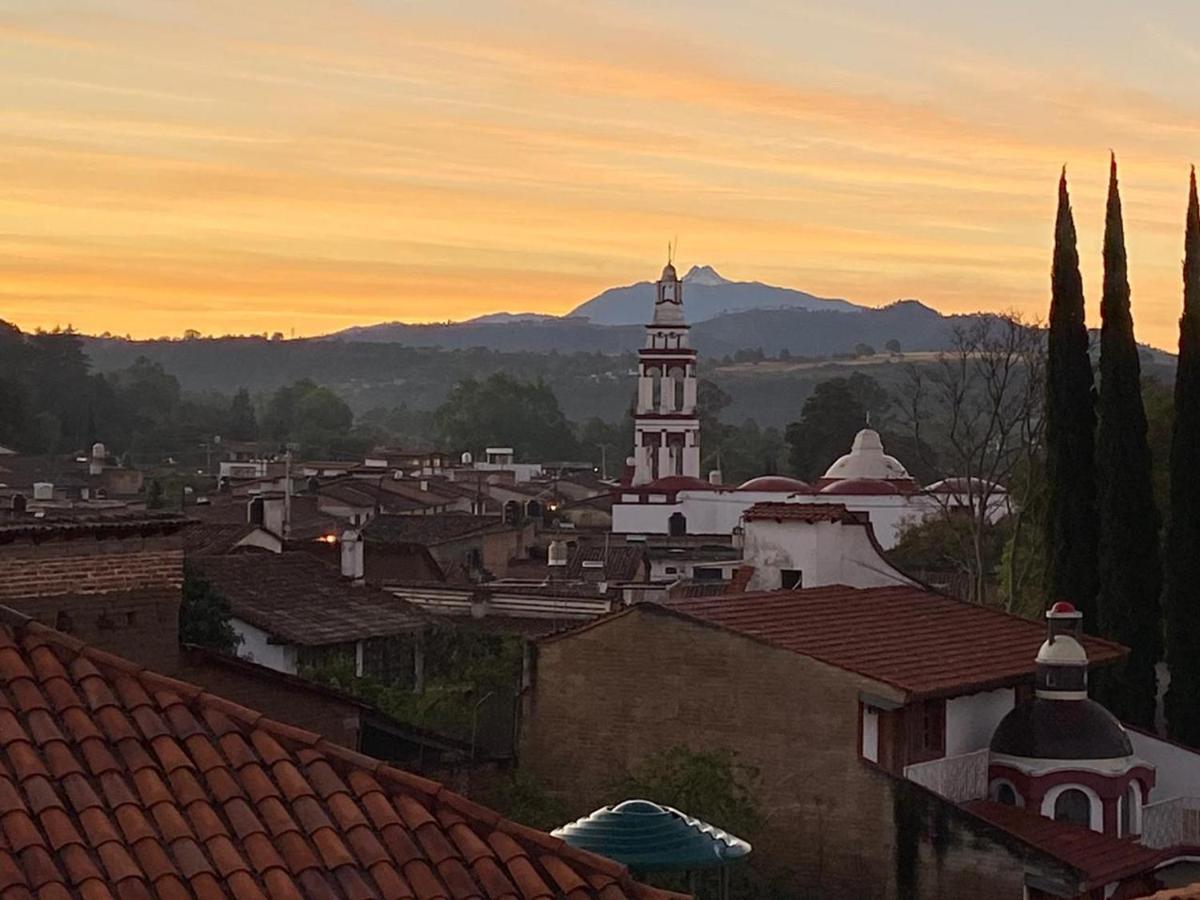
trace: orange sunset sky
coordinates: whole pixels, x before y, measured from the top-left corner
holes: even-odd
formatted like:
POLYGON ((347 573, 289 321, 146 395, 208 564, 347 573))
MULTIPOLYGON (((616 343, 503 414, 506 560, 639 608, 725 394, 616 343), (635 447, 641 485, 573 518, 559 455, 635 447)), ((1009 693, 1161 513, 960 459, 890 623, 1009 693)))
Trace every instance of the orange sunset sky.
POLYGON ((1120 159, 1137 336, 1162 347, 1175 345, 1187 169, 1200 154, 1200 23, 1192 2, 795 2, 466 2, 267 0, 0 0, 0 316, 25 328, 65 326, 137 336, 277 331, 307 335, 378 321, 458 319, 500 310, 564 312, 606 287, 655 277, 669 241, 678 235, 680 264, 709 263, 728 278, 765 281, 874 305, 914 296, 943 311, 1011 308, 1044 317, 1057 175, 1068 164, 1092 320, 1098 307, 1104 187, 1109 147, 1120 159))

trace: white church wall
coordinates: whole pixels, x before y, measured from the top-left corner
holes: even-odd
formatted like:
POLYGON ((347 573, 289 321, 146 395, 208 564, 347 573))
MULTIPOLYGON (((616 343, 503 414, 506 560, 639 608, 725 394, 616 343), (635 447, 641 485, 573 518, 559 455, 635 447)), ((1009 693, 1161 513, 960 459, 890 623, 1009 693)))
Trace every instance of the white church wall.
POLYGON ((746 523, 744 543, 744 560, 755 569, 749 585, 750 590, 774 590, 781 587, 783 570, 801 571, 801 587, 813 587, 832 584, 843 584, 854 587, 878 587, 912 583, 882 557, 871 543, 863 526, 831 522, 812 523, 786 519, 781 521, 757 520, 746 523))
POLYGON ((1000 721, 1015 705, 1015 691, 1011 687, 948 699, 946 706, 946 756, 955 756, 986 749, 990 743, 993 732, 1000 721))

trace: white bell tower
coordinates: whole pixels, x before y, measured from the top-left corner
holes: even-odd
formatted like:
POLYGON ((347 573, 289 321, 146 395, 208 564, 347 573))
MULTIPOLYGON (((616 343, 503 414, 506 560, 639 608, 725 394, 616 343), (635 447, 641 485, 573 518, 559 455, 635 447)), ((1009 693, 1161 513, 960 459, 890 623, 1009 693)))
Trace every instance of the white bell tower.
POLYGON ((683 284, 678 278, 672 263, 668 262, 657 284, 653 318, 647 329, 645 342, 639 353, 639 380, 635 421, 633 486, 642 485, 667 476, 700 477, 699 420, 696 413, 697 390, 696 351, 690 346, 689 329, 683 314, 683 284))

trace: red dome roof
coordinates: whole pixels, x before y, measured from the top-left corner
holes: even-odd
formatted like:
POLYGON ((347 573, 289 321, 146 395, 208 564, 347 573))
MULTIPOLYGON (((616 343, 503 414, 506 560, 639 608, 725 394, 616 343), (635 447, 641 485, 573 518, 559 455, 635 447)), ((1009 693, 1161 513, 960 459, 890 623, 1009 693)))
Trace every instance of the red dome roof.
POLYGON ((667 492, 674 492, 682 490, 715 490, 721 487, 699 478, 689 476, 673 475, 660 478, 643 485, 642 489, 667 492))
POLYGON ((1078 612, 1075 606, 1068 601, 1058 601, 1051 606, 1049 613, 1055 615, 1062 615, 1073 614, 1078 612))
POLYGON ((753 478, 743 483, 737 489, 741 491, 802 493, 811 493, 813 489, 810 485, 800 480, 782 476, 766 475, 753 478))
POLYGON ((820 489, 819 493, 824 494, 853 495, 893 495, 901 493, 899 487, 891 481, 880 479, 857 478, 859 479, 844 479, 836 481, 820 489))

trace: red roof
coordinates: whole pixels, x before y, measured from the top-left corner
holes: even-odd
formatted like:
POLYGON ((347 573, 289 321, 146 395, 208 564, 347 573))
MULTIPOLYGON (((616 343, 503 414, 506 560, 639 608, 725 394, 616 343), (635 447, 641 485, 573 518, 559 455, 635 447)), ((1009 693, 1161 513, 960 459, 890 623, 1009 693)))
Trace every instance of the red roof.
POLYGON ((1087 890, 1151 870, 1163 857, 1164 851, 1153 849, 1129 839, 1121 839, 1094 831, 1084 826, 1053 820, 1026 809, 1006 805, 989 800, 965 803, 966 808, 975 815, 1062 861, 1081 873, 1087 890))
MULTIPOLYGON (((666 603, 670 610, 860 674, 918 696, 942 696, 1003 686, 1025 680, 1034 674, 1036 653, 1044 639, 1044 625, 910 586, 867 588, 832 585, 806 589, 734 595, 666 603)), ((1116 660, 1126 651, 1117 644, 1086 636, 1083 643, 1093 664, 1116 660)))
POLYGON ((835 481, 826 485, 818 491, 822 494, 857 495, 893 495, 902 493, 901 489, 895 482, 882 479, 858 478, 852 478, 835 481))
POLYGON ((683 490, 718 490, 724 486, 715 485, 705 480, 691 476, 672 475, 660 478, 643 485, 644 489, 662 492, 673 492, 683 490))
POLYGON ((827 522, 842 522, 860 524, 866 524, 869 520, 867 513, 848 510, 843 504, 825 503, 793 503, 772 501, 756 503, 745 512, 743 517, 746 521, 767 520, 781 521, 786 520, 812 523, 827 522))
POLYGON ((799 480, 782 476, 760 476, 742 483, 737 489, 741 491, 766 492, 811 493, 813 489, 808 483, 799 480))
POLYGON ((507 820, 432 781, 401 771, 178 681, 166 678, 6 611, 0 630, 0 855, 0 894, 5 898, 217 897, 256 898, 512 898, 665 898, 681 896, 636 884, 624 867, 507 820))

